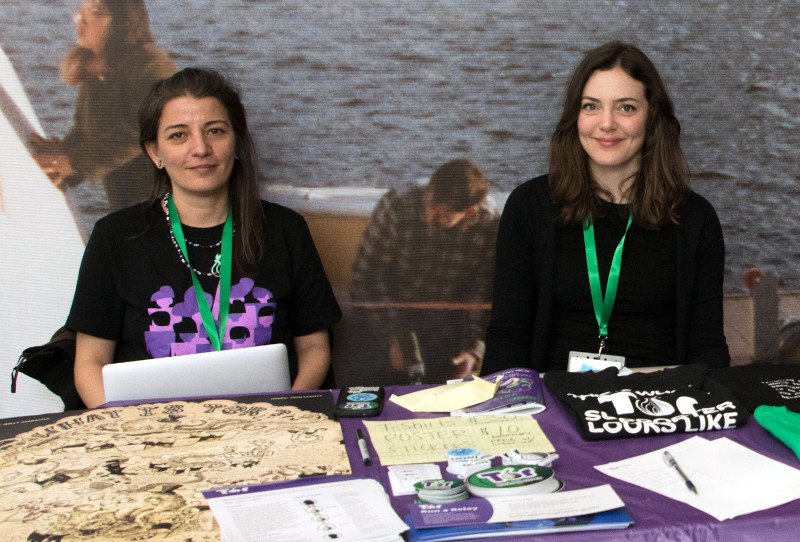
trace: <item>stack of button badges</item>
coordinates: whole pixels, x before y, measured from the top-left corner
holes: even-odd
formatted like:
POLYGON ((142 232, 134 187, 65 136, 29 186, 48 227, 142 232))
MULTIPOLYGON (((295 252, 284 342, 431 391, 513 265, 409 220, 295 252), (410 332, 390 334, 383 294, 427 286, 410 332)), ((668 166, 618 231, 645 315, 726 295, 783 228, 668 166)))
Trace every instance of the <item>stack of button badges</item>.
POLYGON ((484 498, 502 496, 551 493, 558 491, 563 487, 563 483, 554 477, 553 471, 549 468, 536 465, 504 465, 483 470, 468 476, 466 483, 468 491, 475 496, 484 498))
POLYGON ((467 499, 469 495, 466 485, 463 481, 455 479, 431 479, 415 483, 414 486, 417 493, 417 502, 434 503, 445 503, 458 501, 467 499))

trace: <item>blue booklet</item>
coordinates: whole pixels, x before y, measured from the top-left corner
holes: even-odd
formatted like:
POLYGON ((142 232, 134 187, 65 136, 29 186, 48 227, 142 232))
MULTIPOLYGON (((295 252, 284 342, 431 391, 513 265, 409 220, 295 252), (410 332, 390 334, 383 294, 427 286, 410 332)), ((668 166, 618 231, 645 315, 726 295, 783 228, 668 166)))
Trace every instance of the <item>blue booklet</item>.
POLYGON ((492 537, 511 537, 532 534, 542 534, 562 532, 616 529, 626 528, 634 522, 624 507, 599 513, 565 518, 522 521, 510 523, 486 523, 448 527, 440 527, 420 529, 415 528, 410 515, 405 518, 406 523, 411 527, 407 534, 409 542, 434 542, 485 538, 492 537))
POLYGON ((452 416, 503 415, 527 415, 536 414, 545 410, 541 379, 539 373, 529 368, 512 368, 482 377, 485 381, 496 382, 497 378, 502 378, 501 384, 493 397, 485 402, 452 412, 452 416))

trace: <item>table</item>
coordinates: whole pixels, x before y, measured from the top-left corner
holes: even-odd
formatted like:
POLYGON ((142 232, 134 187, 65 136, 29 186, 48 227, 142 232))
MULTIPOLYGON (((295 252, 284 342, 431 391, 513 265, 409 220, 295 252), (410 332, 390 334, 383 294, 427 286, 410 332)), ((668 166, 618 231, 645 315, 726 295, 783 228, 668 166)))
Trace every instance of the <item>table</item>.
MULTIPOLYGON (((595 442, 585 441, 579 434, 572 419, 553 395, 545 388, 546 411, 534 416, 560 456, 553 467, 558 478, 565 483, 564 491, 610 484, 625 503, 635 524, 624 530, 580 532, 518 537, 513 540, 574 542, 587 540, 600 541, 646 540, 651 541, 762 541, 780 542, 800 539, 800 499, 778 507, 720 522, 695 508, 633 485, 609 477, 592 468, 596 465, 619 460, 665 447, 698 434, 663 435, 595 442)), ((751 417, 746 426, 738 429, 699 433, 708 440, 726 437, 772 458, 797 468, 800 463, 792 451, 766 431, 751 417)), ((354 476, 379 479, 392 495, 387 473, 370 442, 370 452, 373 460, 370 466, 363 465, 356 441, 356 429, 365 427, 360 419, 340 419, 354 476)), ((381 415, 369 420, 386 420, 440 416, 432 414, 414 414, 388 401, 389 395, 407 393, 419 388, 411 386, 393 386, 387 388, 387 401, 381 415)), ((392 497, 392 506, 402 518, 414 496, 392 497)), ((509 538, 493 538, 484 540, 509 540, 509 538)))
MULTIPOLYGON (((544 388, 546 410, 534 416, 545 433, 556 448, 560 457, 553 467, 558 478, 564 482, 566 491, 606 484, 610 484, 626 504, 628 511, 635 523, 630 528, 619 530, 566 533, 518 537, 513 540, 573 542, 585 540, 614 541, 626 540, 713 541, 727 542, 768 540, 774 542, 798 540, 800 531, 800 499, 782 506, 721 522, 692 507, 630 484, 606 476, 592 468, 596 465, 619 460, 665 447, 690 437, 695 434, 664 435, 596 442, 584 441, 577 431, 574 421, 550 392, 544 388)), ((751 418, 744 428, 702 433, 703 438, 712 439, 726 437, 795 468, 800 467, 797 457, 751 418)), ((361 418, 340 419, 347 454, 350 460, 353 476, 378 479, 391 495, 387 469, 382 466, 373 446, 369 444, 373 462, 369 467, 363 464, 356 440, 356 429, 365 427, 361 418)), ((438 417, 440 414, 413 414, 387 400, 382 415, 370 420, 388 420, 438 417)), ((413 496, 391 497, 392 505, 400 517, 405 516, 413 496)), ((413 386, 389 386, 386 395, 407 393, 420 388, 413 386)), ((74 413, 88 417, 103 409, 74 413)), ((484 540, 511 540, 498 537, 484 540)), ((108 473, 98 472, 101 477, 108 473)), ((4 420, 13 424, 15 420, 4 420)))

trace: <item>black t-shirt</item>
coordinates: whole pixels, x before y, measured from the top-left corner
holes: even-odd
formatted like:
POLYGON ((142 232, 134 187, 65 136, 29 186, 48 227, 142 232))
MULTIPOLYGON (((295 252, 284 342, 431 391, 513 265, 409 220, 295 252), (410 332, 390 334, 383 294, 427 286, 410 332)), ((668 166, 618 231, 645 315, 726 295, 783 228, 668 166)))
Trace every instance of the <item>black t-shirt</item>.
POLYGON ((710 377, 729 388, 744 405, 752 412, 760 405, 777 406, 784 406, 791 411, 800 413, 800 365, 793 364, 783 365, 776 365, 768 363, 755 363, 746 365, 715 369, 710 373, 710 377))
POLYGON ((691 364, 647 373, 636 373, 619 377, 615 369, 593 372, 574 373, 558 370, 545 373, 544 382, 575 420, 579 431, 586 440, 598 440, 727 429, 744 426, 751 415, 738 401, 730 390, 707 377, 708 366, 704 364, 691 364))
MULTIPOLYGON (((165 216, 159 212, 151 218, 144 203, 111 214, 98 221, 85 251, 67 327, 86 334, 116 341, 115 362, 210 351, 213 347, 207 337, 198 308, 190 273, 170 238, 170 231, 165 216)), ((263 201, 264 249, 254 277, 232 277, 229 316, 223 340, 223 349, 278 343, 286 344, 290 354, 290 371, 293 380, 297 373, 297 360, 292 338, 329 328, 340 319, 341 313, 304 220, 298 213, 276 204, 263 201)), ((203 248, 213 244, 221 238, 221 226, 205 229, 185 228, 186 239, 202 247, 188 247, 192 266, 202 272, 209 271, 218 247, 203 248)), ((199 277, 214 316, 218 315, 218 278, 199 277)))
MULTIPOLYGON (((617 296, 608 326, 608 338, 604 353, 626 356, 626 365, 633 367, 675 365, 676 236, 674 226, 669 225, 657 230, 646 229, 633 223, 630 227, 623 247, 622 262, 617 296)), ((555 369, 566 369, 569 351, 598 352, 598 329, 589 286, 582 226, 572 225, 561 229, 556 249, 553 322, 547 367, 555 369)), ((594 230, 601 285, 601 291, 605 294, 613 254, 624 233, 628 218, 627 206, 610 204, 607 215, 594 221, 594 230)))

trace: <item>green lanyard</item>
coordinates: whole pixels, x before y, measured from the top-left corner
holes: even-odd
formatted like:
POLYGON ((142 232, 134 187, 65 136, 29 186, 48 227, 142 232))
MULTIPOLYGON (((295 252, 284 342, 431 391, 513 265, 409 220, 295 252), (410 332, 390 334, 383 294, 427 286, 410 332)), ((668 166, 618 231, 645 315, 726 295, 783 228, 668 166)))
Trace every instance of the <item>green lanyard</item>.
POLYGON ((583 231, 589 282, 594 310, 599 329, 600 348, 598 354, 602 354, 608 333, 608 325, 616 297, 621 268, 622 252, 627 233, 632 221, 632 216, 629 216, 625 232, 615 250, 610 267, 606 288, 605 297, 601 290, 601 284, 598 266, 593 223, 590 217, 585 220, 583 231))
MULTIPOLYGON (((229 304, 231 285, 232 255, 233 222, 230 204, 223 230, 221 248, 221 263, 219 289, 220 295, 219 304, 219 328, 216 324, 204 292, 195 273, 190 269, 195 294, 204 326, 210 341, 217 351, 221 350, 229 312, 229 304)), ((171 195, 169 193, 167 202, 168 204, 170 225, 176 240, 186 260, 187 264, 191 265, 180 220, 171 195)))

